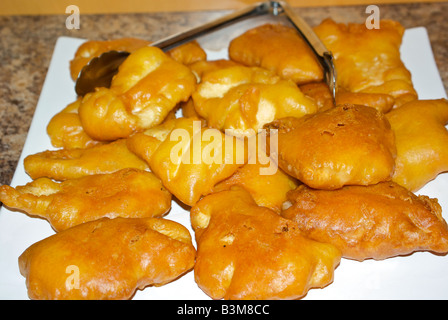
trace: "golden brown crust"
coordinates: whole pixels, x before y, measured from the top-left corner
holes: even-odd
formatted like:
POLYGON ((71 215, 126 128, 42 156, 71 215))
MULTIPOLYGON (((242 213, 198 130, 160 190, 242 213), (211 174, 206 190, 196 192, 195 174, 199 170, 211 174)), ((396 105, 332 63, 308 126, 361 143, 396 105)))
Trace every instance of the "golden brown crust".
POLYGON ((108 141, 127 137, 136 132, 142 131, 162 123, 169 113, 181 102, 189 99, 196 86, 196 78, 188 67, 171 58, 160 49, 153 47, 144 47, 133 52, 120 66, 118 73, 114 76, 110 88, 97 88, 95 92, 88 93, 83 98, 79 107, 79 114, 82 125, 87 134, 95 140, 108 141))
POLYGON ((32 179, 36 179, 40 177, 45 177, 60 181, 71 179, 93 174, 111 173, 126 168, 135 168, 143 170, 148 168, 146 162, 141 159, 127 148, 126 143, 126 139, 120 139, 110 143, 98 145, 88 148, 84 148, 52 150, 48 150, 27 156, 24 160, 24 166, 25 170, 32 179))
POLYGON ((265 24, 249 30, 231 41, 229 45, 229 57, 233 60, 248 66, 255 66, 265 68, 275 73, 285 79, 291 80, 297 84, 302 84, 312 82, 317 82, 323 80, 323 72, 319 63, 311 50, 305 42, 293 28, 279 24, 265 24))
POLYGON ((5 205, 11 208, 22 210, 31 215, 42 217, 49 221, 53 228, 57 231, 61 231, 82 223, 105 217, 111 218, 120 217, 134 218, 141 217, 159 217, 167 213, 171 207, 171 195, 163 186, 161 182, 153 173, 137 169, 129 168, 108 174, 92 175, 57 183, 47 178, 39 178, 23 186, 18 186, 14 188, 5 185, 0 187, 0 200, 5 205))
POLYGON ((35 243, 25 250, 19 258, 20 273, 26 278, 28 294, 31 299, 88 299, 93 300, 106 299, 111 300, 130 299, 136 290, 151 285, 161 285, 176 279, 194 266, 195 252, 188 229, 175 222, 158 218, 103 218, 73 227, 35 243))
POLYGON ((363 24, 351 23, 347 24, 337 23, 330 19, 326 19, 313 29, 327 48, 334 56, 337 75, 338 88, 350 92, 357 93, 361 92, 369 94, 369 102, 376 104, 374 100, 376 95, 379 103, 384 99, 384 95, 389 95, 388 99, 394 99, 393 106, 397 107, 408 101, 417 99, 417 94, 413 86, 410 73, 401 60, 400 49, 404 28, 398 22, 385 19, 381 19, 381 25, 379 29, 369 29, 363 24))
POLYGON ((445 98, 435 100, 420 100, 407 103, 400 107, 391 111, 387 116, 396 137, 397 152, 396 167, 392 180, 415 192, 432 180, 440 173, 448 171, 448 131, 445 126, 448 124, 448 102, 445 98))
POLYGON ((346 186, 337 190, 318 190, 302 185, 288 194, 289 208, 282 212, 282 216, 296 222, 303 233, 312 239, 318 241, 331 243, 341 250, 343 257, 360 261, 371 258, 379 260, 401 255, 406 255, 416 251, 427 250, 442 253, 448 252, 448 227, 441 214, 441 208, 436 199, 431 199, 425 196, 417 196, 406 189, 393 182, 383 182, 375 185, 363 186, 346 186))
POLYGON ((340 260, 340 252, 334 246, 306 239, 298 229, 293 221, 284 219, 268 208, 257 206, 248 192, 241 188, 235 187, 230 190, 212 194, 199 201, 191 210, 191 219, 197 243, 197 258, 194 270, 196 282, 203 291, 214 299, 296 299, 304 296, 310 288, 327 286, 332 280, 334 271, 340 260))
POLYGON ((279 167, 302 182, 314 188, 329 189, 336 189, 349 184, 365 185, 391 179, 394 169, 396 152, 394 136, 389 123, 382 113, 370 107, 350 105, 341 105, 312 115, 308 115, 299 119, 293 118, 286 118, 275 121, 265 126, 271 131, 271 129, 278 130, 278 137, 279 167))

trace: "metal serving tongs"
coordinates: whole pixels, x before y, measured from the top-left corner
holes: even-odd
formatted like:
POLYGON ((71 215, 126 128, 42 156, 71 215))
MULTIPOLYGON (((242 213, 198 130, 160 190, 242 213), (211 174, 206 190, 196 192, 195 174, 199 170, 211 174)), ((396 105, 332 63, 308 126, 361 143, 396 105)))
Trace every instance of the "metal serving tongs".
MULTIPOLYGON (((153 43, 151 45, 166 51, 204 35, 248 18, 269 14, 276 16, 284 14, 299 33, 315 54, 324 71, 325 81, 330 89, 334 100, 336 93, 336 72, 332 53, 328 51, 324 45, 311 28, 302 18, 295 14, 287 2, 283 1, 268 1, 252 5, 210 22, 183 32, 168 37, 153 43)), ((120 51, 110 51, 104 53, 97 57, 92 59, 81 71, 76 82, 75 89, 76 93, 81 96, 93 91, 98 87, 109 87, 113 77, 118 71, 119 65, 129 56, 130 52, 120 51)))

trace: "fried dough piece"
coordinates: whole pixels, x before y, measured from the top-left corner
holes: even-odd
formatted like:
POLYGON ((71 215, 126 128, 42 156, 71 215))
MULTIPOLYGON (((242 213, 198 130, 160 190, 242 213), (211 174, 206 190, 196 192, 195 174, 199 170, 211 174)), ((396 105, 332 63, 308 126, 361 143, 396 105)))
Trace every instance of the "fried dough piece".
POLYGON ((331 245, 314 241, 304 237, 293 221, 281 217, 270 209, 258 206, 247 191, 235 187, 231 190, 214 193, 200 200, 191 210, 191 219, 197 243, 197 256, 194 272, 196 283, 205 293, 214 299, 295 299, 303 297, 310 288, 323 287, 332 282, 334 270, 339 263, 341 255, 340 251, 331 245))
MULTIPOLYGON (((90 62, 90 60, 108 51, 116 50, 117 51, 124 51, 132 53, 138 49, 145 47, 151 44, 151 42, 146 40, 135 38, 118 38, 120 39, 106 40, 89 40, 82 44, 77 50, 74 57, 70 62, 70 72, 72 80, 76 80, 83 67, 90 62)), ((206 52, 202 49, 197 41, 192 41, 167 51, 167 54, 175 60, 186 65, 206 59, 206 52)))
POLYGON ((208 126, 222 130, 230 134, 237 133, 257 132, 265 124, 279 118, 290 116, 297 117, 316 112, 317 108, 313 100, 303 94, 293 81, 283 80, 268 70, 256 67, 230 66, 203 73, 201 80, 192 96, 196 112, 207 121, 208 126))
POLYGON ((92 40, 84 42, 77 50, 74 57, 70 62, 70 72, 72 80, 76 80, 83 67, 92 59, 100 55, 105 52, 113 50, 120 51, 133 52, 138 49, 146 46, 150 44, 150 42, 142 39, 134 38, 118 38, 120 39, 106 40, 104 41, 92 40))
POLYGON ((24 160, 24 169, 33 180, 41 177, 45 177, 59 181, 77 178, 88 175, 110 173, 126 168, 134 168, 144 170, 149 168, 146 162, 141 159, 129 150, 126 145, 126 139, 120 139, 110 143, 83 149, 74 149, 48 150, 27 156, 24 160))
POLYGON ((310 83, 299 86, 299 89, 307 96, 314 100, 315 104, 317 105, 318 111, 326 110, 335 107, 333 96, 327 84, 323 82, 317 82, 315 83, 310 83))
POLYGON ((128 139, 127 143, 130 150, 147 162, 151 170, 161 179, 164 186, 183 203, 189 206, 194 205, 202 196, 212 192, 214 186, 219 182, 229 177, 247 161, 244 148, 244 142, 234 137, 228 136, 216 129, 204 127, 202 122, 198 119, 192 118, 178 118, 167 122, 162 125, 134 135, 128 139))
POLYGON ((253 66, 262 67, 270 70, 285 79, 291 80, 297 84, 322 81, 323 79, 323 70, 313 52, 302 38, 293 28, 279 24, 265 24, 249 30, 232 40, 229 45, 229 55, 230 59, 249 66, 253 66))
POLYGON ((283 172, 280 168, 273 173, 265 174, 259 169, 268 167, 258 162, 254 163, 248 163, 237 169, 235 173, 230 177, 218 183, 214 188, 214 192, 217 192, 230 189, 234 186, 237 185, 242 187, 248 191, 256 203, 260 206, 266 207, 280 214, 282 208, 282 204, 287 200, 286 196, 287 192, 293 190, 298 186, 298 182, 292 177, 283 172))
POLYGON ((83 98, 79 110, 79 114, 82 125, 87 134, 95 140, 109 141, 127 137, 133 133, 147 129, 160 124, 172 110, 181 102, 189 99, 196 86, 196 78, 188 67, 172 59, 160 49, 153 47, 144 47, 135 51, 120 65, 118 73, 114 76, 110 88, 97 88, 95 92, 86 94, 83 98))
POLYGON ((83 128, 78 114, 78 110, 81 103, 81 98, 79 98, 68 105, 61 111, 52 117, 47 126, 47 134, 49 135, 52 145, 56 148, 72 149, 77 148, 84 148, 105 143, 93 139, 87 135, 83 128))
POLYGON ((375 185, 363 186, 348 186, 332 191, 311 189, 303 184, 288 194, 291 207, 282 212, 282 216, 297 222, 300 229, 305 235, 314 240, 333 244, 342 251, 343 257, 361 261, 369 258, 380 260, 400 255, 406 255, 416 251, 426 250, 441 253, 448 253, 448 227, 441 213, 441 208, 436 199, 431 199, 426 196, 417 196, 406 189, 393 182, 383 182, 375 185))
POLYGON ((346 185, 368 185, 391 179, 395 165, 396 150, 393 132, 388 121, 382 113, 368 106, 341 105, 316 114, 303 117, 299 119, 293 118, 287 118, 278 120, 266 125, 267 130, 277 129, 278 137, 279 167, 289 174, 311 187, 319 189, 336 189, 346 185))
POLYGON ((334 55, 337 72, 337 86, 343 91, 357 93, 366 93, 370 95, 369 100, 372 104, 374 97, 378 94, 378 104, 385 99, 384 95, 389 95, 388 99, 394 99, 393 106, 397 107, 408 101, 417 99, 417 94, 413 86, 410 72, 401 61, 400 48, 404 30, 403 26, 397 22, 385 19, 381 19, 381 27, 377 29, 367 29, 364 23, 359 24, 351 23, 347 25, 335 22, 330 19, 326 19, 313 29, 327 48, 334 55))
POLYGON ((197 62, 206 60, 207 56, 206 52, 202 48, 197 41, 193 40, 167 51, 167 54, 176 61, 181 63, 185 65, 190 65, 197 62))
POLYGON ((159 218, 119 218, 112 219, 105 218, 81 224, 51 236, 32 245, 23 252, 19 258, 20 273, 25 277, 29 298, 39 300, 109 300, 130 299, 136 290, 151 285, 159 286, 174 280, 194 267, 195 251, 189 231, 179 223, 159 218))
POLYGON ((420 100, 407 103, 399 108, 393 110, 386 115, 391 125, 395 135, 397 150, 396 168, 392 180, 414 192, 421 188, 441 173, 448 171, 448 131, 445 126, 448 124, 448 101, 445 99, 437 99, 435 100, 420 100))
POLYGON ((14 188, 6 185, 0 187, 0 201, 8 207, 25 211, 29 215, 41 217, 49 221, 54 230, 58 232, 82 223, 105 217, 111 218, 122 217, 129 218, 160 217, 166 214, 171 208, 171 195, 163 186, 160 180, 153 173, 137 169, 130 168, 107 174, 92 175, 57 183, 47 178, 39 178, 25 185, 14 188))

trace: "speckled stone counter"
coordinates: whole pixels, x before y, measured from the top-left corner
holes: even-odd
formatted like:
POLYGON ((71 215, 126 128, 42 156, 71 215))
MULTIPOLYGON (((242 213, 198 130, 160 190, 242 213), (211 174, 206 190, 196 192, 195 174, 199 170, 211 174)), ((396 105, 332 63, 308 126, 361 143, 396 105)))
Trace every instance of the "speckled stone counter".
MULTIPOLYGON (((151 40, 155 40, 211 20, 228 13, 230 11, 208 11, 206 12, 184 12, 140 14, 94 15, 81 15, 80 29, 68 30, 65 25, 66 15, 44 16, 0 16, 0 156, 0 184, 9 184, 13 175, 24 144, 50 61, 57 38, 61 36, 68 36, 89 39, 108 39, 122 37, 139 37, 151 40)), ((427 28, 436 61, 446 90, 448 86, 448 18, 448 2, 437 3, 388 5, 380 5, 380 19, 396 19, 406 28, 422 26, 427 28)), ((349 6, 345 7, 299 8, 295 9, 311 26, 317 25, 323 18, 331 17, 338 22, 362 22, 366 20, 365 6, 349 6)))

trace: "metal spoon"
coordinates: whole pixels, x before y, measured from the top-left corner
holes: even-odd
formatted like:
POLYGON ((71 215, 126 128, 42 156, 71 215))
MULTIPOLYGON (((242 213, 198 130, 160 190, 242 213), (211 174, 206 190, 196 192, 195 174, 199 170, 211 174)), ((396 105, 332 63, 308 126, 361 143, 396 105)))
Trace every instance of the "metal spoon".
MULTIPOLYGON (((323 68, 325 75, 325 80, 329 87, 334 99, 336 91, 336 73, 331 52, 328 51, 312 29, 303 19, 296 15, 288 4, 284 1, 268 1, 252 5, 210 22, 183 32, 168 37, 153 43, 151 45, 166 51, 190 41, 196 38, 248 18, 267 14, 269 13, 275 16, 284 13, 295 28, 314 52, 323 68)), ((76 82, 75 89, 76 93, 81 96, 93 91, 98 87, 109 87, 113 77, 118 71, 119 65, 129 56, 130 52, 120 51, 110 51, 92 59, 81 71, 76 82)))

